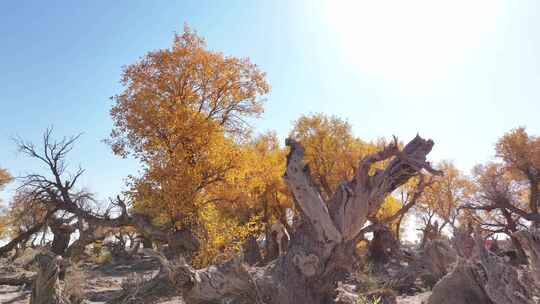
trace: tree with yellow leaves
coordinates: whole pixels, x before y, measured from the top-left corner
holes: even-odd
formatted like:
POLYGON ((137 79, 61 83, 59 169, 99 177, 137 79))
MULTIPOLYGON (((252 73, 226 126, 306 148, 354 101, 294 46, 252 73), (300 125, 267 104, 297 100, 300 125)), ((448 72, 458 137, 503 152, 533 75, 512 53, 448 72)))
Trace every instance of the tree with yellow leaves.
MULTIPOLYGON (((2 238, 6 236, 8 232, 8 218, 7 209, 0 205, 0 234, 0 238, 2 238)), ((0 168, 0 191, 4 190, 5 185, 9 183, 10 182, 12 178, 10 174, 9 174, 7 170, 0 168)), ((3 202, 0 199, 0 204, 3 202)))
MULTIPOLYGON (((331 198, 343 181, 349 181, 353 179, 359 161, 369 154, 386 145, 385 139, 380 139, 375 143, 364 141, 354 136, 349 123, 337 117, 320 114, 301 116, 295 123, 290 136, 300 142, 305 148, 305 158, 312 180, 327 203, 332 205, 331 198)), ((391 195, 387 196, 377 212, 368 216, 371 223, 364 231, 373 233, 373 237, 368 246, 369 256, 383 263, 388 260, 388 249, 395 250, 398 245, 399 230, 403 217, 415 203, 418 197, 418 192, 422 191, 424 187, 423 182, 420 188, 417 179, 412 178, 410 182, 402 187, 409 187, 408 199, 401 201, 391 195)), ((373 174, 388 163, 383 161, 370 169, 370 174, 373 174)), ((364 246, 366 242, 359 242, 359 251, 364 246)), ((394 138, 396 146, 400 145, 394 138)))
POLYGON ((504 135, 496 144, 496 156, 502 160, 504 169, 510 173, 515 181, 519 183, 524 182, 528 184, 526 188, 528 205, 524 208, 511 204, 505 207, 512 212, 540 227, 540 137, 531 135, 526 132, 525 128, 517 128, 504 135))
POLYGON ((351 125, 347 122, 335 116, 329 116, 322 114, 317 114, 309 116, 301 116, 294 124, 290 137, 302 143, 306 150, 305 159, 309 165, 312 178, 320 190, 322 197, 328 199, 333 194, 342 180, 349 180, 352 178, 359 159, 371 152, 376 151, 376 146, 365 142, 357 138, 352 134, 351 125))
POLYGON ((122 75, 123 92, 113 97, 115 103, 111 113, 114 123, 114 128, 108 141, 115 153, 122 156, 132 155, 141 162, 144 174, 130 179, 131 195, 134 211, 149 216, 155 224, 172 231, 185 230, 195 232, 204 237, 205 220, 216 208, 221 211, 221 206, 237 204, 240 198, 234 197, 229 186, 246 177, 245 159, 250 153, 242 145, 249 137, 250 127, 246 122, 249 118, 259 116, 262 112, 263 95, 270 92, 263 73, 248 59, 239 59, 208 50, 204 39, 185 25, 183 33, 175 35, 172 48, 150 52, 137 62, 126 67, 122 75))
MULTIPOLYGON (((314 182, 319 189, 324 199, 328 200, 338 187, 341 182, 352 179, 359 160, 369 154, 386 145, 385 140, 381 139, 374 143, 364 141, 354 136, 349 123, 335 116, 328 116, 324 114, 315 114, 310 116, 303 115, 295 122, 290 137, 299 141, 305 148, 305 159, 309 167, 311 176, 314 182)), ((403 204, 393 197, 389 195, 376 214, 371 216, 372 221, 376 221, 390 218, 402 208, 403 204)), ((395 218, 389 224, 392 232, 396 231, 399 218, 395 218)), ((373 170, 383 167, 387 163, 381 162, 378 166, 374 166, 373 170)))
POLYGON ((452 162, 448 161, 443 161, 437 165, 438 169, 445 173, 444 175, 435 177, 428 187, 426 187, 415 208, 422 224, 421 230, 422 234, 421 245, 425 244, 430 235, 439 236, 445 228, 449 226, 454 230, 458 217, 460 208, 467 202, 472 190, 472 185, 466 176, 456 168, 452 162))
POLYGON ((539 199, 540 169, 540 137, 528 134, 524 128, 517 128, 505 134, 496 144, 496 156, 500 161, 476 166, 474 170, 474 178, 475 194, 471 203, 468 207, 470 220, 479 224, 482 229, 491 234, 500 233, 505 234, 509 237, 518 253, 518 261, 526 262, 525 252, 515 234, 518 230, 525 229, 531 225, 540 227, 539 199))
POLYGON ((0 190, 2 190, 6 184, 8 184, 12 179, 12 178, 8 171, 5 169, 0 168, 0 190))

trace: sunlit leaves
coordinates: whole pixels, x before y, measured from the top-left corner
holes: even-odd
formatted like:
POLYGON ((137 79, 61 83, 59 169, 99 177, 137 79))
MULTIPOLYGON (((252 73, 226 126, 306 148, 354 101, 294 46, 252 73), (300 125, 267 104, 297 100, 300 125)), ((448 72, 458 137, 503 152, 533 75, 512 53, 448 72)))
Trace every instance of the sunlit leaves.
POLYGON ((440 221, 439 229, 443 229, 447 225, 454 225, 458 217, 459 207, 467 203, 472 191, 472 185, 468 178, 455 167, 452 162, 444 161, 437 165, 437 169, 443 171, 443 175, 435 177, 430 185, 424 190, 420 199, 417 205, 417 209, 422 214, 435 214, 440 221))
MULTIPOLYGON (((403 207, 402 203, 392 196, 387 196, 381 206, 378 210, 376 216, 377 219, 382 220, 392 217, 395 214, 403 207)), ((395 220, 387 224, 387 225, 391 232, 397 233, 399 219, 395 219, 395 220)))
POLYGON ((524 128, 517 128, 504 135, 497 143, 496 148, 497 157, 503 160, 505 167, 512 173, 521 178, 536 177, 536 179, 540 180, 540 137, 528 135, 524 128))
POLYGON ((317 186, 319 187, 324 198, 327 199, 333 194, 340 182, 351 179, 360 159, 366 154, 375 150, 377 146, 365 142, 353 136, 349 123, 334 116, 328 116, 321 114, 307 116, 302 116, 295 123, 290 136, 301 142, 305 149, 305 154, 304 159, 309 166, 312 177, 317 186))
POLYGON ((264 95, 270 91, 264 75, 249 59, 226 56, 221 53, 208 50, 203 38, 186 26, 183 33, 175 35, 171 48, 150 52, 138 61, 126 67, 122 75, 123 92, 113 97, 114 105, 111 111, 114 128, 108 141, 114 153, 123 156, 132 155, 142 163, 142 174, 130 178, 129 185, 134 211, 149 216, 153 222, 163 228, 172 230, 188 228, 208 241, 202 251, 206 256, 198 256, 200 265, 212 259, 218 247, 230 241, 225 235, 243 236, 237 229, 244 226, 256 213, 250 208, 268 188, 265 183, 273 183, 281 164, 272 163, 272 156, 265 156, 257 151, 254 144, 250 143, 250 127, 247 119, 259 116, 263 111, 264 95), (243 212, 236 212, 241 205, 243 212))

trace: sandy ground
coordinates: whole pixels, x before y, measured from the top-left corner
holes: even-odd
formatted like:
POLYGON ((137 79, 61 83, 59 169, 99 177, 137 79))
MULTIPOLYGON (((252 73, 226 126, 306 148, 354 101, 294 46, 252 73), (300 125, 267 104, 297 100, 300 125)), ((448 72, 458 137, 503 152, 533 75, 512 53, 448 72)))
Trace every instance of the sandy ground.
MULTIPOLYGON (((138 262, 131 264, 108 264, 97 267, 89 264, 80 266, 84 271, 84 278, 83 287, 88 304, 102 304, 111 299, 115 298, 122 290, 122 281, 134 274, 147 276, 148 277, 153 275, 159 267, 154 261, 147 259, 143 259, 138 262)), ((0 304, 25 304, 29 303, 30 295, 31 291, 29 286, 14 286, 0 285, 0 304)), ((19 275, 23 271, 28 277, 33 274, 11 264, 0 263, 0 277, 9 277, 19 275)), ((424 304, 431 292, 425 292, 414 296, 400 296, 397 300, 397 304, 424 304)), ((164 299, 158 304, 184 304, 183 300, 179 297, 168 299, 164 299)))
POLYGON ((12 286, 0 285, 0 303, 5 304, 21 304, 25 303, 25 304, 29 302, 30 294, 30 290, 25 290, 18 287, 12 286))
MULTIPOLYGON (((84 274, 81 278, 81 283, 84 290, 85 296, 89 303, 95 304, 102 303, 114 298, 122 292, 122 282, 131 275, 142 275, 146 277, 150 277, 157 271, 159 267, 156 262, 149 259, 142 259, 135 263, 127 265, 123 264, 108 264, 97 267, 89 264, 80 266, 84 274)), ((30 286, 16 286, 0 285, 0 304, 25 304, 29 302, 31 290, 30 286)), ((0 263, 0 277, 8 277, 19 276, 22 272, 28 276, 32 276, 32 272, 23 270, 19 265, 0 263)), ((168 299, 161 303, 184 303, 179 299, 168 299)))
MULTIPOLYGON (((26 304, 29 302, 30 294, 30 289, 22 289, 19 287, 0 285, 0 303, 5 304, 26 304)), ((103 296, 120 291, 120 286, 116 283, 118 278, 108 277, 110 278, 103 278, 89 281, 90 291, 94 293, 94 295, 101 295, 103 296)), ((397 302, 399 304, 422 304, 426 302, 431 292, 426 292, 413 296, 402 296, 398 297, 397 302)), ((184 304, 183 300, 179 297, 166 300, 158 304, 184 304)), ((105 303, 105 297, 101 300, 95 296, 89 303, 96 304, 100 304, 105 303)))
POLYGON ((400 304, 422 304, 427 303, 427 299, 428 299, 431 293, 432 292, 426 292, 412 296, 399 296, 397 299, 397 303, 400 304))

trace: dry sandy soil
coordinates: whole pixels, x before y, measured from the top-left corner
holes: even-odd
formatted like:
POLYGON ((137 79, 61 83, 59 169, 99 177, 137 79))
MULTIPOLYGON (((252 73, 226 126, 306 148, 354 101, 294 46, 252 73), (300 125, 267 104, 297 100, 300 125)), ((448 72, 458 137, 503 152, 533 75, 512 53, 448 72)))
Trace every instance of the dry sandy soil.
MULTIPOLYGON (((90 264, 84 264, 79 266, 83 271, 84 275, 81 278, 81 284, 89 304, 93 304, 104 303, 116 297, 122 290, 122 281, 128 279, 134 275, 149 277, 157 271, 159 266, 153 261, 147 258, 143 258, 135 263, 125 264, 106 264, 98 266, 90 264)), ((24 304, 29 303, 30 295, 30 286, 16 286, 0 285, 0 303, 5 304, 24 304)), ((29 258, 10 263, 4 260, 0 262, 0 278, 13 277, 17 277, 24 273, 28 276, 32 276, 31 268, 25 267, 29 270, 24 270, 23 266, 28 263, 29 258)), ((422 304, 429 296, 429 292, 425 292, 414 296, 402 296, 398 297, 398 304, 422 304)), ((154 303, 165 304, 182 304, 184 303, 180 297, 168 299, 162 299, 154 303)))

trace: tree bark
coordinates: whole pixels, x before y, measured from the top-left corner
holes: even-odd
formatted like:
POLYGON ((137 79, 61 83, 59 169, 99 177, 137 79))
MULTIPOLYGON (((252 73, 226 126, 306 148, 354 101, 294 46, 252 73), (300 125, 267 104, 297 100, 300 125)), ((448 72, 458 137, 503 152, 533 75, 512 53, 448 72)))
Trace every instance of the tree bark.
POLYGON ((428 300, 427 304, 493 304, 493 303, 488 296, 484 288, 485 280, 478 271, 475 265, 470 262, 463 259, 460 259, 452 272, 436 284, 431 295, 428 300))
POLYGON ((255 236, 251 235, 246 238, 246 239, 242 247, 242 249, 244 256, 244 261, 249 265, 254 265, 262 261, 262 258, 259 246, 255 237, 255 236))
POLYGON ((540 229, 531 228, 530 231, 521 231, 514 234, 513 237, 517 239, 529 260, 529 263, 533 271, 532 271, 535 281, 538 282, 538 288, 540 288, 540 229))

